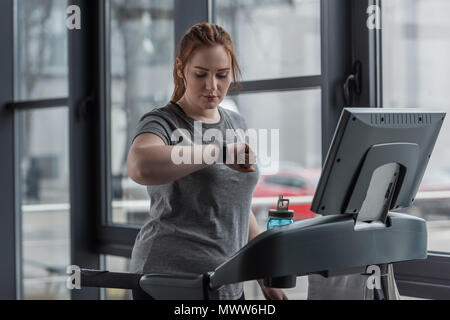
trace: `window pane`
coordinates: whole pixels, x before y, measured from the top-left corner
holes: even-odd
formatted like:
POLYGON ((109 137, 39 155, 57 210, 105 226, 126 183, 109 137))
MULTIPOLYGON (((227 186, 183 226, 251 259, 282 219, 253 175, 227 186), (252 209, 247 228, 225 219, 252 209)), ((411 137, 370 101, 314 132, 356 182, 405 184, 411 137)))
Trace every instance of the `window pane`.
MULTIPOLYGON (((450 106, 448 102, 448 90, 450 83, 447 72, 450 68, 450 62, 447 58, 450 54, 450 40, 448 36, 450 29, 450 21, 446 14, 450 9, 450 2, 445 0, 398 0, 383 2, 383 94, 385 107, 417 107, 450 112, 450 106)), ((450 151, 447 147, 450 143, 450 125, 447 119, 444 123, 414 204, 407 212, 422 217, 428 221, 428 250, 450 252, 450 200, 449 196, 450 186, 450 151)))
POLYGON ((230 105, 236 105, 238 112, 242 114, 246 120, 248 128, 263 129, 269 130, 274 129, 279 129, 280 152, 279 159, 283 165, 297 165, 306 168, 314 168, 321 167, 321 89, 314 90, 244 94, 228 97, 223 104, 230 105))
POLYGON ((267 130, 271 132, 278 129, 279 139, 273 141, 269 132, 267 142, 259 138, 256 151, 258 155, 258 165, 261 172, 261 176, 254 190, 252 209, 259 223, 261 231, 266 230, 268 218, 268 210, 276 208, 276 199, 281 193, 286 198, 299 197, 300 201, 291 201, 289 208, 294 210, 294 220, 300 220, 315 217, 309 209, 321 171, 321 89, 299 91, 244 94, 227 98, 227 104, 238 110, 246 120, 248 128, 256 129, 259 137, 260 132, 267 130), (263 152, 270 156, 271 164, 264 160, 263 152), (267 153, 261 147, 265 144, 269 146, 267 153), (278 155, 276 149, 274 144, 278 144, 278 155), (306 182, 302 185, 296 180, 306 182))
POLYGON ((68 57, 67 44, 66 13, 67 1, 55 0, 18 0, 18 20, 17 69, 16 73, 17 77, 17 100, 38 99, 60 97, 64 97, 68 95, 68 57))
POLYGON ((135 183, 129 178, 126 169, 126 159, 129 146, 140 117, 145 113, 156 107, 165 105, 170 99, 173 89, 172 71, 174 60, 174 28, 173 13, 174 1, 146 1, 110 0, 110 25, 111 33, 110 43, 111 115, 111 171, 113 196, 112 223, 143 224, 148 217, 149 203, 146 188, 135 183))
POLYGON ((233 40, 238 61, 245 81, 259 79, 303 76, 308 75, 317 75, 321 73, 320 26, 320 0, 303 1, 269 0, 260 1, 238 0, 231 1, 227 0, 216 0, 216 22, 229 32, 233 40))
POLYGON ((21 258, 23 294, 23 299, 70 299, 70 292, 66 289, 65 282, 67 278, 66 269, 70 262, 69 165, 68 113, 66 108, 56 108, 34 111, 18 112, 19 134, 18 145, 20 170, 19 177, 21 210, 18 219, 21 228, 20 237, 22 253, 21 258))

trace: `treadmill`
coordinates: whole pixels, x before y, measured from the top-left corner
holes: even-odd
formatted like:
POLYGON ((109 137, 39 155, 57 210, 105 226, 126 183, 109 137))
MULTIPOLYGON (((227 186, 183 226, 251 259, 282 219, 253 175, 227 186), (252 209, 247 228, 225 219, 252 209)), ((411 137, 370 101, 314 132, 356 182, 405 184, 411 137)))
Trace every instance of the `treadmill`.
POLYGON ((81 269, 81 287, 98 287, 142 290, 157 300, 207 300, 215 290, 226 284, 263 279, 266 286, 277 288, 292 288, 296 286, 296 277, 316 274, 327 277, 357 274, 369 274, 376 268, 380 270, 380 285, 374 288, 374 299, 394 299, 391 286, 396 284, 388 281, 388 271, 394 263, 427 258, 427 230, 425 220, 395 211, 408 208, 413 202, 433 149, 445 116, 444 112, 407 108, 380 109, 372 108, 343 108, 310 209, 317 214, 315 218, 299 221, 269 230, 261 233, 214 270, 203 274, 135 274, 81 269))

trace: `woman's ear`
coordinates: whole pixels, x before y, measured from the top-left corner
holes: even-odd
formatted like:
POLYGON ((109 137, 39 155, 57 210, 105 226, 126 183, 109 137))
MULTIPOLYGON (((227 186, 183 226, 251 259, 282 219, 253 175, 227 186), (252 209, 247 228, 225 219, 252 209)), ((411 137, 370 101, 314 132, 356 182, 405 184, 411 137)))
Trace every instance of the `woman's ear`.
POLYGON ((184 79, 183 70, 183 68, 181 60, 178 58, 176 58, 176 65, 177 75, 182 79, 184 79))

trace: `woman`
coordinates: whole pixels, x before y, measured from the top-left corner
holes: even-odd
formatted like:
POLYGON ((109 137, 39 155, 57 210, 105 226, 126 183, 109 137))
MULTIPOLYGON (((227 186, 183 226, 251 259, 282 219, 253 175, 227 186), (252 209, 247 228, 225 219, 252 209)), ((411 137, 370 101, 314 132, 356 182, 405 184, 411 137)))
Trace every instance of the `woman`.
MULTIPOLYGON (((225 139, 227 129, 247 129, 244 119, 237 113, 223 109, 219 105, 227 94, 232 78, 236 84, 240 73, 229 34, 218 25, 203 23, 191 27, 180 42, 173 72, 175 87, 170 103, 145 114, 141 119, 127 159, 128 174, 135 182, 147 186, 151 202, 151 219, 143 226, 138 235, 133 249, 130 270, 137 273, 201 273, 212 271, 259 233, 257 222, 250 208, 252 194, 259 177, 258 169, 254 164, 255 154, 244 141, 202 141, 193 144, 189 137, 199 134, 204 137, 205 130, 215 129, 222 133, 225 139), (173 161, 181 154, 186 159, 195 161, 173 161), (213 158, 213 162, 205 160, 205 153, 213 158), (245 159, 245 163, 237 161, 238 155, 245 159), (220 161, 225 153, 226 164, 220 161)), ((212 299, 243 299, 243 287, 241 283, 223 286, 212 299)), ((267 288, 258 280, 266 299, 287 299, 282 290, 267 288)), ((134 299, 152 299, 148 296, 136 291, 132 293, 134 299)))

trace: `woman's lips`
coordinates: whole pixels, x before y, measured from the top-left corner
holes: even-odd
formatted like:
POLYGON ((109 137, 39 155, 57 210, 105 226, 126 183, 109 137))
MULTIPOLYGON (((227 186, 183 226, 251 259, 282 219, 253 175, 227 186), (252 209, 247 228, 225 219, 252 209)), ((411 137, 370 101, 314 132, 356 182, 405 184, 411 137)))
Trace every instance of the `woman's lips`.
POLYGON ((218 98, 216 97, 218 96, 203 96, 209 101, 213 101, 218 98))

